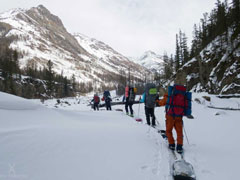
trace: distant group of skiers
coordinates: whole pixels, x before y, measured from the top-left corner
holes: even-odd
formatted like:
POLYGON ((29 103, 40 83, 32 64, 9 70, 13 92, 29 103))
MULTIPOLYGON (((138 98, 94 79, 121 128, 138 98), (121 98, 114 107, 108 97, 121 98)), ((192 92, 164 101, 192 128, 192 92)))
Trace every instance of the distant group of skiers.
MULTIPOLYGON (((103 97, 100 99, 103 101, 105 101, 106 110, 110 110, 110 111, 112 110, 111 105, 111 101, 112 101, 111 97, 110 92, 106 90, 107 91, 104 91, 103 97)), ((99 110, 100 98, 97 93, 95 94, 94 95, 94 96, 91 102, 93 102, 93 109, 95 110, 99 110)))
MULTIPOLYGON (((156 106, 165 106, 166 116, 165 114, 166 122, 166 135, 169 143, 169 147, 172 151, 176 149, 178 153, 183 153, 183 119, 182 121, 183 116, 187 116, 191 115, 191 93, 186 91, 184 84, 180 79, 176 79, 174 86, 169 86, 162 99, 159 99, 159 96, 156 85, 152 83, 148 83, 146 84, 144 92, 140 98, 139 103, 145 103, 145 109, 146 121, 149 126, 156 127, 156 120, 154 110, 156 106), (176 131, 177 137, 177 143, 175 146, 175 142, 172 131, 174 127, 176 131)), ((123 102, 125 102, 125 108, 126 114, 132 117, 134 116, 134 112, 132 107, 135 102, 136 92, 137 94, 137 89, 129 85, 125 86, 125 93, 123 98, 123 102)), ((109 91, 105 91, 101 100, 105 101, 106 109, 111 111, 111 102, 112 100, 109 91)), ((93 106, 94 110, 99 110, 100 98, 96 93, 92 101, 94 102, 93 106)))

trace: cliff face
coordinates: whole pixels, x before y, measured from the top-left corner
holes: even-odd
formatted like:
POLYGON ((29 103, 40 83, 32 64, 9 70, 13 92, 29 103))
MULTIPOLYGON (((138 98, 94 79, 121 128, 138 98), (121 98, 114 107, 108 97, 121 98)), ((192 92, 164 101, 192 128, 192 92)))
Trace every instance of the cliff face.
POLYGON ((217 94, 231 94, 240 93, 240 35, 235 39, 230 41, 226 41, 224 36, 219 36, 205 48, 201 52, 198 56, 194 58, 186 64, 178 71, 176 75, 179 76, 186 77, 187 81, 187 85, 189 89, 196 91, 206 91, 210 93, 217 94))

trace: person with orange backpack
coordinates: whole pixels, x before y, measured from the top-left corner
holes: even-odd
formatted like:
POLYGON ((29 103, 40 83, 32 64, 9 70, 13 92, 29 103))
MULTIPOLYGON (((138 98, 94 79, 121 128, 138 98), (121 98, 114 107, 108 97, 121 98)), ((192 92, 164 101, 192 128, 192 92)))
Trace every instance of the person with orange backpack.
POLYGON ((178 153, 182 153, 183 151, 183 119, 182 121, 183 116, 186 116, 191 115, 191 93, 186 91, 186 87, 182 85, 174 84, 174 86, 169 86, 168 89, 168 93, 164 95, 163 99, 162 99, 158 101, 160 107, 161 106, 165 106, 166 116, 165 114, 166 120, 166 135, 168 139, 169 145, 169 149, 174 150, 175 150, 175 141, 172 132, 173 128, 175 128, 177 136, 177 144, 176 149, 178 153))

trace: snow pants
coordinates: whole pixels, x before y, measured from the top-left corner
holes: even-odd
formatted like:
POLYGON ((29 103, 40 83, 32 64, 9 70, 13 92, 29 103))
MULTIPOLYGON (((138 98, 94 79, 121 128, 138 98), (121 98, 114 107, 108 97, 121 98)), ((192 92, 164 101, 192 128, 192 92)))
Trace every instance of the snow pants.
POLYGON ((183 124, 182 117, 175 117, 168 115, 166 115, 166 136, 167 134, 169 144, 175 144, 175 140, 174 140, 172 132, 173 128, 176 130, 177 138, 177 144, 182 145, 183 145, 183 124))
POLYGON ((99 110, 99 103, 94 103, 93 108, 95 110, 99 110))
POLYGON ((128 99, 125 103, 125 107, 126 113, 130 112, 128 111, 128 107, 129 107, 131 115, 133 115, 133 111, 132 107, 133 103, 128 101, 128 99))
POLYGON ((106 109, 107 110, 112 110, 111 107, 111 102, 109 101, 105 101, 106 109))
POLYGON ((155 126, 156 124, 155 119, 154 108, 149 108, 145 106, 145 113, 148 126, 149 125, 151 125, 150 118, 151 115, 152 122, 152 126, 155 126))

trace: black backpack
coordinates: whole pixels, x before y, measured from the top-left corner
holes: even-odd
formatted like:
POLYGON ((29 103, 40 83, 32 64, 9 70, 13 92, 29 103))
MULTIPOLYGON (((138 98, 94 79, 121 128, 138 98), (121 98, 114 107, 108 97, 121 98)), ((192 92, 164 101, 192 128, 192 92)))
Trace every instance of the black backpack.
POLYGON ((148 108, 154 108, 156 103, 157 91, 156 85, 152 83, 148 83, 147 85, 146 83, 145 90, 145 106, 148 108))
POLYGON ((134 88, 131 87, 129 90, 129 94, 128 99, 129 97, 129 102, 134 102, 135 101, 135 97, 134 88))
POLYGON ((104 97, 106 98, 111 96, 109 91, 107 90, 105 91, 104 92, 104 97))

